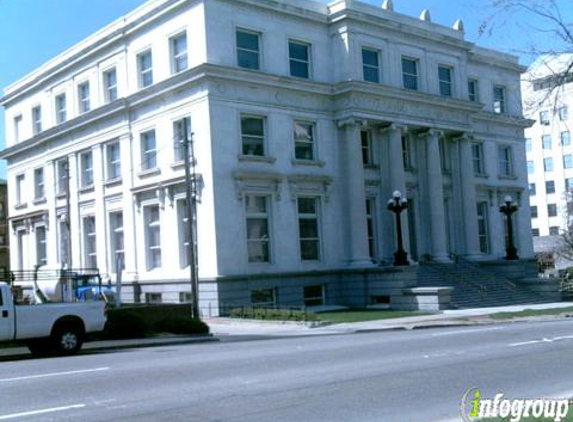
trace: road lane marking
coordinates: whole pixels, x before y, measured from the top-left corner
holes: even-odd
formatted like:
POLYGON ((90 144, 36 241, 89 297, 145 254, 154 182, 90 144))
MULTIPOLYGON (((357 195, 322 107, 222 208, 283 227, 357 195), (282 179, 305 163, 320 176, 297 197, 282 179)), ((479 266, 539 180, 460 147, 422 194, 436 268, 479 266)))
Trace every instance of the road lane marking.
POLYGON ((84 404, 74 404, 74 405, 52 408, 42 409, 24 412, 12 414, 4 415, 0 416, 0 420, 6 420, 11 419, 28 416, 50 413, 58 412, 67 410, 83 408, 87 406, 84 404))
POLYGON ((561 336, 555 337, 551 339, 549 338, 545 338, 545 337, 541 339, 514 343, 509 344, 508 347, 516 347, 536 344, 545 343, 551 343, 564 340, 573 339, 573 335, 568 335, 570 336, 561 336))
POLYGON ((502 330, 506 328, 504 327, 493 327, 488 328, 468 329, 463 330, 451 331, 440 333, 436 333, 432 334, 433 337, 437 337, 444 336, 460 334, 469 334, 479 332, 502 330))
POLYGON ((109 367, 101 367, 99 368, 90 369, 71 371, 59 372, 34 375, 18 377, 0 379, 0 382, 11 382, 16 381, 33 379, 50 377, 71 375, 85 373, 106 371, 110 369, 109 367))

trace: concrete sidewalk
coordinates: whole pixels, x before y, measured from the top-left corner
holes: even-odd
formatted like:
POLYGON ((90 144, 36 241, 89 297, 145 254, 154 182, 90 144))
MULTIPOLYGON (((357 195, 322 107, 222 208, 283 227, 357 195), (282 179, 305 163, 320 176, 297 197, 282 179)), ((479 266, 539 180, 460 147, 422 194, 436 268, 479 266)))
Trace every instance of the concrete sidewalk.
MULTIPOLYGON (((293 322, 243 320, 227 318, 215 318, 205 319, 211 330, 211 335, 168 335, 142 339, 106 340, 86 342, 83 347, 82 351, 101 351, 143 347, 168 346, 219 341, 219 337, 247 336, 266 337, 303 336, 342 334, 403 329, 479 325, 484 323, 475 318, 502 312, 519 312, 527 309, 540 310, 573 307, 573 302, 559 302, 548 304, 508 306, 500 307, 453 310, 427 315, 350 323, 332 324, 293 322)), ((0 358, 17 357, 23 357, 31 355, 26 347, 17 346, 13 347, 0 348, 0 358)))

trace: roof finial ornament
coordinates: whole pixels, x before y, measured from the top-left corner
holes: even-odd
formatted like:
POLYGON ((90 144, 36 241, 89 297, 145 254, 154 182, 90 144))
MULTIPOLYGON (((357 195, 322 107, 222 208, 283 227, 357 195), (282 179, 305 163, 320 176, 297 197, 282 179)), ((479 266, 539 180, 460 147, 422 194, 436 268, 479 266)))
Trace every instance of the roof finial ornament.
POLYGON ((428 9, 424 9, 421 13, 420 16, 420 20, 425 21, 431 22, 431 17, 430 12, 428 9))
POLYGON ((457 19, 453 26, 453 29, 460 32, 464 32, 464 24, 462 19, 457 19))
POLYGON ((382 9, 386 10, 391 12, 394 11, 394 4, 392 0, 384 0, 383 4, 382 5, 382 9))

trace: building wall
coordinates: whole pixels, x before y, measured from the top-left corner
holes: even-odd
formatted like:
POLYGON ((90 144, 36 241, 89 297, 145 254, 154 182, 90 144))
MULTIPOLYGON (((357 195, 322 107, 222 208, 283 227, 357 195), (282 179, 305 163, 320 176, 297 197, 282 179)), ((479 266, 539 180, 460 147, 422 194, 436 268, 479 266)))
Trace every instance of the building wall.
POLYGON ((146 293, 163 293, 163 300, 185 299, 189 269, 181 263, 185 253, 183 216, 179 204, 185 197, 184 169, 174 146, 174 122, 189 116, 191 120, 198 186, 197 223, 199 274, 213 302, 229 278, 262 274, 299 273, 297 291, 301 290, 307 273, 391 263, 395 249, 394 217, 386 210, 386 202, 398 188, 412 205, 403 218, 405 245, 413 260, 448 260, 456 254, 479 260, 501 258, 505 253, 503 221, 497 208, 508 193, 521 206, 516 216, 516 242, 522 257, 532 257, 523 136, 519 82, 520 67, 516 58, 480 48, 463 40, 463 32, 356 2, 341 2, 331 5, 290 0, 281 2, 152 0, 6 89, 2 102, 9 122, 22 115, 20 139, 15 138, 14 127, 7 123, 7 150, 13 241, 22 245, 22 253, 12 254, 12 268, 30 268, 41 259, 40 237, 46 229, 46 265, 61 266, 67 259, 61 252, 61 225, 70 222, 73 266, 90 266, 90 252, 101 272, 115 279, 111 212, 123 211, 124 280, 134 286, 134 298, 143 299, 146 293), (268 262, 249 262, 247 207, 252 195, 265 198, 270 252, 268 262), (302 198, 315 198, 320 259, 302 260, 298 206, 302 198), (259 35, 260 70, 237 67, 236 28, 246 29, 259 35), (241 120, 245 115, 264 118, 264 155, 253 155, 242 150, 241 120), (309 79, 292 77, 289 73, 289 39, 309 44, 309 79), (310 160, 295 157, 295 123, 312 124, 314 156, 310 160), (172 75, 171 36, 187 33, 187 70, 172 75), (159 210, 161 265, 151 269, 150 220, 154 206, 159 210), (153 57, 153 85, 141 89, 137 55, 151 47, 153 57), (362 48, 377 51, 379 83, 364 82, 362 48), (67 215, 67 196, 59 193, 58 161, 64 157, 70 161, 70 216, 67 215), (413 57, 418 67, 418 91, 403 89, 402 60, 413 57), (480 251, 476 206, 479 201, 487 204, 487 247, 480 251), (157 167, 148 170, 142 134, 155 130, 157 167), (117 100, 105 103, 104 71, 117 69, 117 100), (65 90, 68 100, 68 121, 56 126, 54 97, 65 90), (110 178, 110 144, 120 142, 121 178, 110 178), (89 79, 91 111, 79 115, 78 85, 89 79), (440 94, 439 65, 451 69, 451 97, 440 94), (83 186, 86 151, 93 156, 93 185, 83 186), (503 175, 500 166, 500 146, 507 146, 512 159, 509 174, 503 175), (42 131, 33 136, 32 107, 42 103, 42 131), (483 172, 474 175, 472 145, 481 143, 483 172), (85 217, 95 217, 95 250, 90 251, 85 217), (505 111, 494 111, 494 86, 503 87, 505 111), (35 169, 43 168, 44 194, 36 198, 35 169), (467 78, 478 78, 478 96, 469 101, 467 78), (368 132, 370 161, 363 163, 362 132, 368 132), (365 199, 370 199, 371 220, 367 219, 365 199), (405 167, 402 138, 408 140, 405 167), (373 253, 368 245, 370 220, 373 253))

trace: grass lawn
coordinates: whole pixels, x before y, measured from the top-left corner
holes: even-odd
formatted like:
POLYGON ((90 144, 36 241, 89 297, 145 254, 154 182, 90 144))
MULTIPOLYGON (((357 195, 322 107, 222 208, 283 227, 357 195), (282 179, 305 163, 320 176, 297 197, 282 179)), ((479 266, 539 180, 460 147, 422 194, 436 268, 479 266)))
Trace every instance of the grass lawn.
POLYGON ((523 317, 542 316, 546 316, 557 315, 567 313, 573 313, 573 307, 566 307, 564 308, 546 309, 540 310, 526 309, 522 311, 516 312, 503 312, 490 315, 491 319, 509 319, 523 317))
POLYGON ((429 313, 406 311, 374 310, 346 310, 342 311, 336 311, 320 313, 316 314, 319 321, 334 323, 340 323, 357 322, 378 320, 394 318, 408 317, 424 315, 428 315, 429 313))

